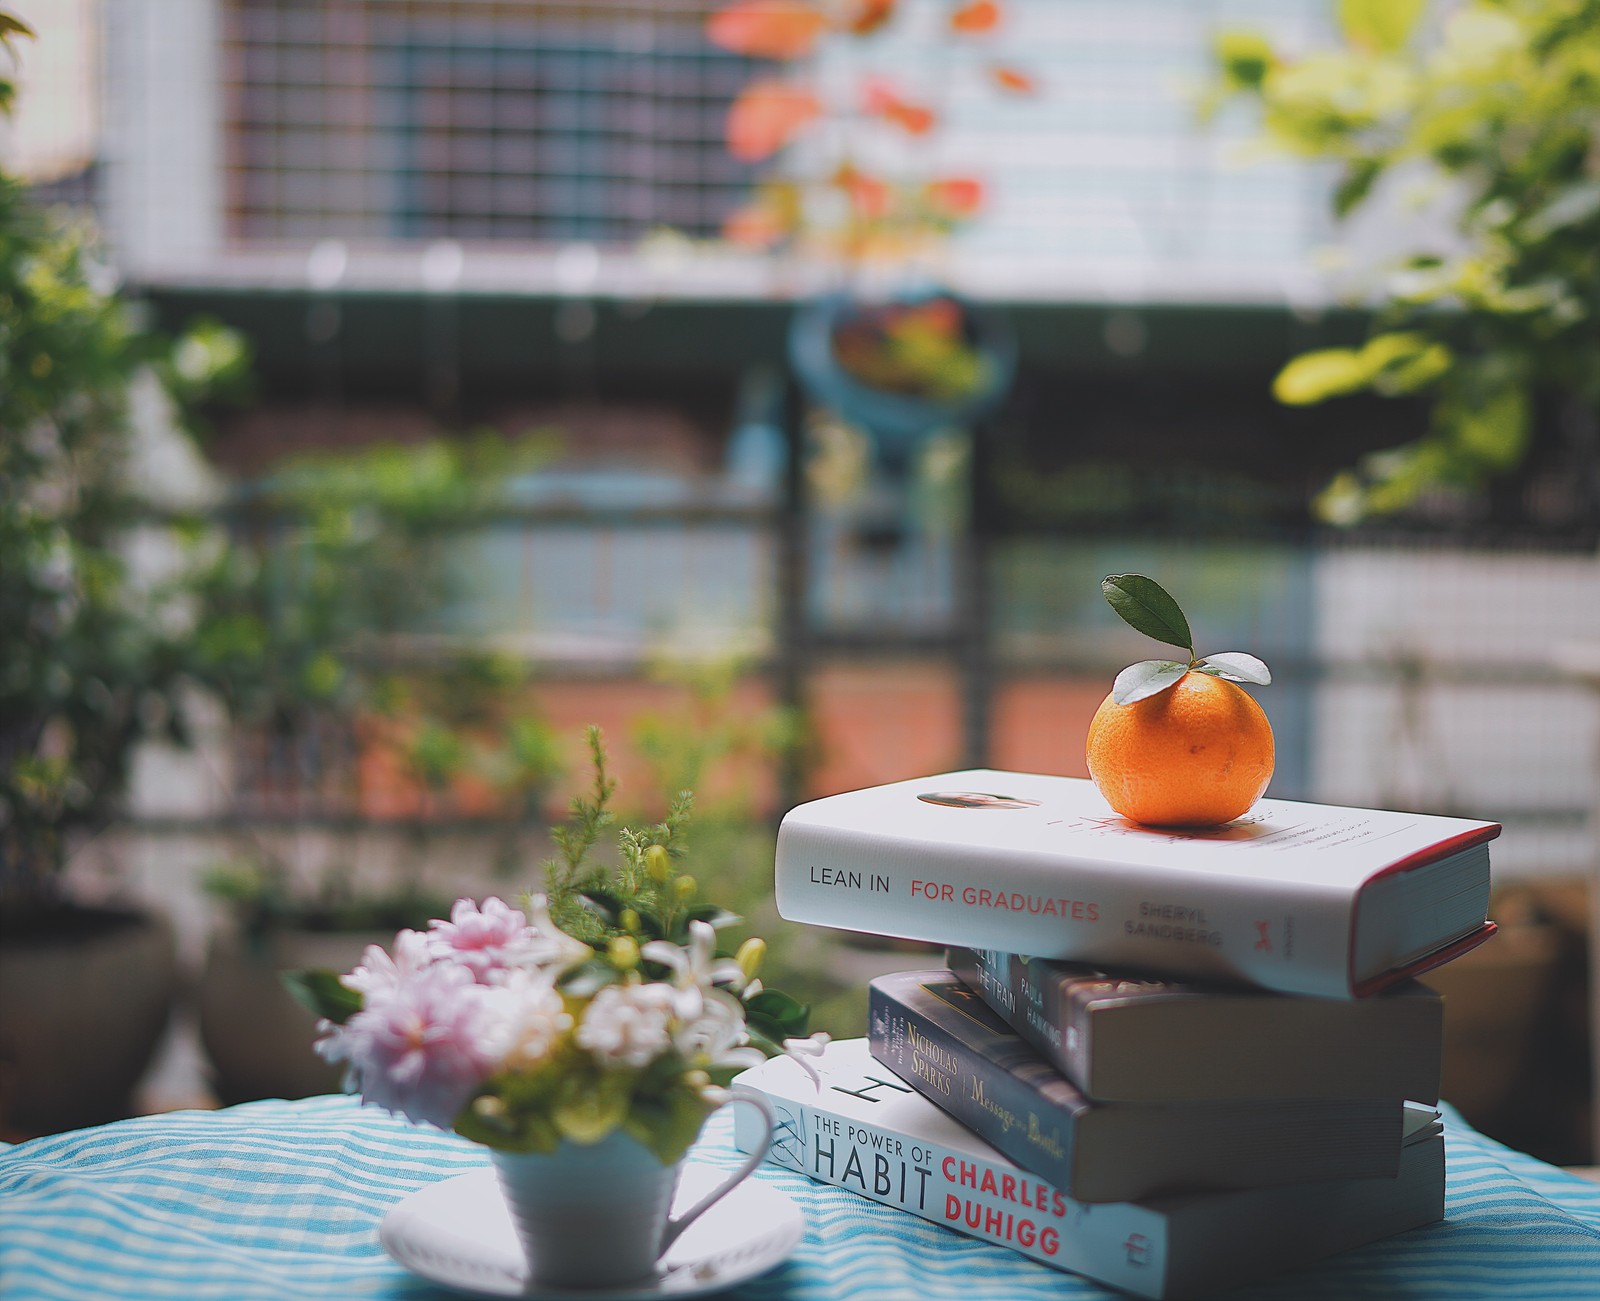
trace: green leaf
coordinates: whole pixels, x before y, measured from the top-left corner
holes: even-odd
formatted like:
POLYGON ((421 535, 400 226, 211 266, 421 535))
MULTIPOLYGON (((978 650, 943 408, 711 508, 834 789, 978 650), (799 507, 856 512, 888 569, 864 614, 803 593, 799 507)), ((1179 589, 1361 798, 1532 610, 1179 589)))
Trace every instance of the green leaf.
POLYGON ((1114 611, 1134 629, 1165 644, 1184 647, 1193 657, 1193 637, 1186 619, 1176 601, 1155 581, 1143 575, 1121 574, 1108 576, 1102 580, 1102 592, 1114 611))
POLYGON ((1524 390, 1509 385, 1489 393, 1480 402, 1452 404, 1440 411, 1442 429, 1459 448, 1481 465, 1497 471, 1507 470, 1519 463, 1525 451, 1531 426, 1528 396, 1524 390))
POLYGON ((1151 697, 1175 685, 1188 671, 1188 664, 1167 660, 1152 660, 1137 663, 1122 670, 1114 681, 1112 696, 1116 704, 1126 705, 1151 697))
POLYGON ((1370 382, 1372 371, 1360 353, 1348 347, 1310 351, 1294 358, 1286 364, 1273 381, 1272 390, 1278 401, 1287 405, 1311 405, 1329 398, 1358 391, 1370 382))
POLYGON ((618 981, 619 973, 604 959, 597 957, 585 961, 562 978, 560 985, 563 992, 574 998, 589 998, 603 988, 618 981))
POLYGON ((1245 682, 1257 685, 1270 685, 1272 678, 1268 666, 1256 656, 1240 652, 1227 652, 1207 656, 1195 667, 1199 670, 1230 681, 1245 682))
POLYGON ((1524 225, 1524 232, 1535 238, 1542 238, 1556 231, 1586 221, 1600 211, 1600 179, 1569 185, 1560 192, 1556 198, 1529 218, 1524 225))
POLYGON ((1338 13, 1341 28, 1350 44, 1369 51, 1396 51, 1405 46, 1427 7, 1426 0, 1339 0, 1338 13))
POLYGON ((297 1002, 312 1012, 336 1024, 342 1024, 364 1007, 364 1000, 361 994, 344 986, 338 973, 329 969, 309 969, 280 972, 280 979, 297 1002))
POLYGON ((609 927, 620 927, 620 914, 630 904, 614 893, 590 887, 577 895, 579 904, 597 917, 609 927))
POLYGON ((1368 195, 1384 169, 1384 165, 1376 159, 1362 158, 1349 163, 1337 183, 1333 196, 1334 212, 1340 217, 1348 216, 1368 195))
POLYGON ((1258 91, 1274 65, 1275 57, 1269 40, 1259 33, 1251 31, 1233 31, 1220 34, 1214 43, 1214 53, 1228 89, 1239 91, 1258 91))
POLYGON ((782 1034, 769 1036, 773 1038, 796 1037, 804 1034, 809 1020, 811 1007, 776 989, 763 989, 745 1003, 747 1019, 777 1027, 782 1034))
POLYGON ((745 919, 740 915, 716 904, 704 904, 696 907, 688 912, 685 917, 685 932, 687 928, 687 923, 693 921, 702 921, 716 929, 737 925, 745 919))

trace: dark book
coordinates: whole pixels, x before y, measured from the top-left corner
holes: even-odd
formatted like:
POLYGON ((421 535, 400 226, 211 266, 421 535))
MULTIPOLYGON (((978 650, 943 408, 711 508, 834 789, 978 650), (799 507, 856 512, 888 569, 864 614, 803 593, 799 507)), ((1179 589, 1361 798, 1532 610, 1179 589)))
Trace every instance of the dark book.
POLYGON ((872 1056, 1005 1155, 1079 1202, 1118 1202, 1170 1192, 1271 1186, 1339 1179, 1392 1178, 1396 1174, 1404 1103, 1399 1099, 1317 1099, 1115 1103, 1095 1102, 1035 1052, 971 990, 947 970, 894 973, 870 982, 869 1041, 872 1056))
POLYGON ((1437 1101, 1441 1066, 1443 999, 1413 980, 1363 1000, 1314 999, 1233 987, 1215 987, 1109 973, 1088 965, 953 947, 948 959, 951 970, 1055 1068, 1096 1101, 1219 1101, 1231 1099, 1382 1098, 1437 1101))

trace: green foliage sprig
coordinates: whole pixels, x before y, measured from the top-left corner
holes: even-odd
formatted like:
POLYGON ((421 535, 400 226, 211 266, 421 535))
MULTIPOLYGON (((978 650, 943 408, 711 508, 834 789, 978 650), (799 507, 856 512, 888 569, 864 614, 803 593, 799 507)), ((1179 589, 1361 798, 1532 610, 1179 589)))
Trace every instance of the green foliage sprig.
MULTIPOLYGON (((702 884, 679 866, 688 858, 688 832, 694 805, 694 794, 686 789, 672 798, 664 819, 650 826, 620 826, 616 838, 618 858, 610 863, 597 861, 592 854, 616 818, 610 807, 618 786, 610 773, 601 729, 592 725, 585 733, 593 772, 590 787, 573 798, 568 820, 550 831, 559 855, 545 864, 545 891, 551 916, 562 929, 597 950, 597 957, 567 978, 586 994, 633 968, 640 944, 659 939, 682 945, 689 943, 691 923, 702 922, 720 932, 739 925, 744 917, 702 896, 702 884)), ((745 1000, 747 1026, 753 1043, 769 1055, 780 1051, 783 1040, 806 1035, 811 1008, 777 989, 758 989, 745 1000)), ((750 938, 732 954, 753 978, 765 953, 765 941, 750 938)))
POLYGON ((1359 392, 1424 398, 1429 406, 1427 430, 1415 441, 1368 457, 1327 484, 1316 504, 1323 519, 1344 524, 1406 507, 1433 485, 1478 485, 1519 465, 1530 447, 1540 403, 1549 397, 1574 402, 1591 431, 1600 417, 1600 47, 1600 3, 1595 0, 1470 0, 1448 8, 1437 25, 1426 24, 1424 0, 1339 0, 1340 46, 1293 59, 1253 32, 1230 32, 1218 41, 1219 96, 1243 95, 1260 103, 1268 137, 1297 155, 1340 165, 1333 207, 1341 218, 1364 206, 1388 179, 1457 203, 1458 215, 1447 240, 1402 257, 1383 287, 1371 337, 1362 347, 1316 350, 1289 361, 1273 384, 1278 400, 1296 406, 1359 392))

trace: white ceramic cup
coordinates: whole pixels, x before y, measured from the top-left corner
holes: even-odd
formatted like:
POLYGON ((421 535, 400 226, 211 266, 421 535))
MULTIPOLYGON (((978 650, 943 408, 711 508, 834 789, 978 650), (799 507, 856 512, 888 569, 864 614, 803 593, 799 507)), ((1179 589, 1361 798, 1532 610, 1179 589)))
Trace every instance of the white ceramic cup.
POLYGON ((695 1204, 676 1216, 669 1214, 683 1161, 667 1166, 635 1139, 618 1131, 593 1146, 564 1142, 552 1153, 513 1153, 491 1149, 491 1156, 528 1265, 530 1285, 554 1288, 609 1287, 646 1280, 685 1229, 751 1174, 764 1159, 775 1128, 775 1117, 766 1098, 739 1092, 728 1103, 754 1106, 763 1118, 767 1136, 735 1171, 695 1204))

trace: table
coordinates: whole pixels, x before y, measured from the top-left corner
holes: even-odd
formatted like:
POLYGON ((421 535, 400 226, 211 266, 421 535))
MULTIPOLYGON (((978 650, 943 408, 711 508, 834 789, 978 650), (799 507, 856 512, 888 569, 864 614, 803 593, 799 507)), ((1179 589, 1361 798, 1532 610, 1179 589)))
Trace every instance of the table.
MULTIPOLYGON (((485 1163, 483 1151, 451 1135, 411 1126, 347 1097, 327 1097, 140 1118, 0 1148, 0 1295, 8 1301, 165 1301, 169 1298, 415 1298, 448 1296, 389 1261, 377 1244, 376 1226, 388 1207, 415 1188, 485 1163)), ((1238 1301, 1345 1301, 1363 1297, 1419 1301, 1590 1301, 1600 1297, 1600 1187, 1506 1148, 1479 1134, 1447 1110, 1448 1220, 1237 1292, 1238 1301)), ((1001 1301, 1008 1298, 1103 1301, 1118 1294, 789 1171, 766 1167, 754 1177, 770 1181, 803 1207, 807 1236, 786 1265, 730 1295, 788 1301, 911 1297, 927 1301, 1001 1301)), ((736 1163, 727 1111, 714 1116, 691 1159, 722 1168, 736 1163)))

